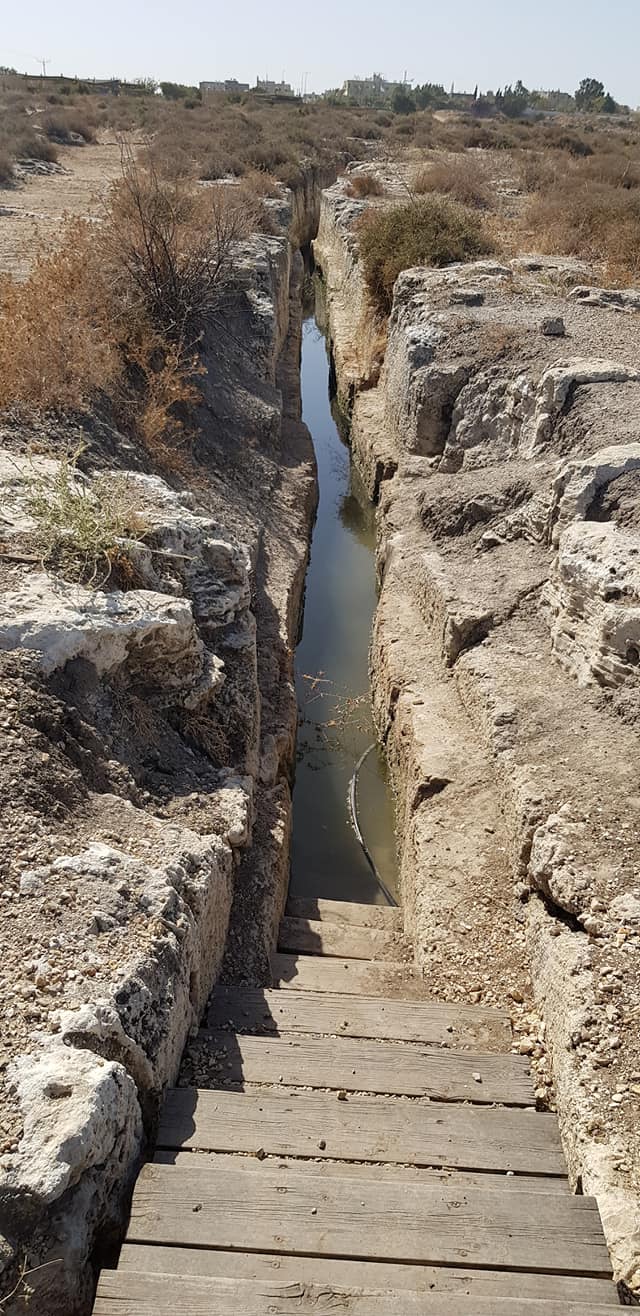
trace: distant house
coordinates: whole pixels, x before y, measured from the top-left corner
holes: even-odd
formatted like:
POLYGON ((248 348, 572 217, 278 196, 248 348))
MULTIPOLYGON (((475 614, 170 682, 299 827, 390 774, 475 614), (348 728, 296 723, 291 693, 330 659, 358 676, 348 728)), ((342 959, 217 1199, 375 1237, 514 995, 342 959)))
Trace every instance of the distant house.
POLYGON ((217 81, 201 81, 199 84, 199 89, 203 97, 212 94, 240 94, 248 92, 250 89, 249 84, 239 82, 235 79, 228 79, 217 81))
POLYGON ((374 73, 370 78, 362 79, 355 78, 346 80, 343 86, 343 94, 350 104, 366 106, 380 104, 387 100, 397 85, 386 80, 378 73, 374 73))
POLYGON ((256 78, 256 91, 265 95, 278 96, 287 96, 291 97, 295 95, 294 91, 290 84, 284 81, 278 82, 267 79, 256 78))

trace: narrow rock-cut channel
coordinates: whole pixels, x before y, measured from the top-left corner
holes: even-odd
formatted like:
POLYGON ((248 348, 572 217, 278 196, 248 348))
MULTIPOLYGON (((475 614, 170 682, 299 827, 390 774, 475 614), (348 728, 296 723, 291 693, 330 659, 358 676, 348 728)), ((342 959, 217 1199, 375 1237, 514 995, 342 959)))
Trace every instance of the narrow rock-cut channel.
POLYGON ((372 619, 376 603, 374 511, 364 492, 333 413, 330 392, 330 368, 325 339, 314 316, 305 321, 302 351, 302 387, 303 417, 311 433, 318 467, 319 503, 306 586, 303 632, 296 654, 296 685, 300 712, 293 810, 292 895, 388 904, 384 888, 396 899, 397 875, 393 806, 383 754, 376 745, 360 764, 356 781, 357 817, 361 833, 383 885, 377 881, 354 829, 349 801, 351 780, 363 755, 376 739, 369 700, 368 655, 372 619))

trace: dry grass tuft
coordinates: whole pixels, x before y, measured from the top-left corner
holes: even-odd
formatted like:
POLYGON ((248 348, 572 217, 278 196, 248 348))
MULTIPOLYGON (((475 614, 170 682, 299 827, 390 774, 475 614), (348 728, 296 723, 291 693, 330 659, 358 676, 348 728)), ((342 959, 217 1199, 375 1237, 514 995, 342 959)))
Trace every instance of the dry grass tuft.
POLYGON ((450 196, 459 204, 478 209, 490 209, 492 204, 492 199, 484 170, 475 158, 466 154, 449 157, 442 156, 431 161, 418 172, 413 180, 412 189, 418 196, 433 192, 450 196))
POLYGON ((350 177, 345 190, 349 196, 360 199, 376 196, 377 197, 384 195, 384 188, 382 182, 376 175, 368 174, 356 174, 350 177))
POLYGON ((53 476, 34 479, 26 509, 36 522, 35 543, 44 564, 55 567, 67 577, 91 585, 104 586, 115 572, 119 583, 128 579, 131 585, 136 583, 136 574, 130 551, 145 538, 148 529, 138 512, 135 491, 123 481, 100 475, 89 486, 77 472, 74 459, 64 459, 53 476))

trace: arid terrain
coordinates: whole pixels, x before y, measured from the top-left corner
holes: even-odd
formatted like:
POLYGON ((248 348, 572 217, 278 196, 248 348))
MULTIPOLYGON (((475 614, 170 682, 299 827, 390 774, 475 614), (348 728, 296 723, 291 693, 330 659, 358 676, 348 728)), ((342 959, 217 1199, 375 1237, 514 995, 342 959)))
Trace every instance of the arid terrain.
MULTIPOLYGON (((228 105, 212 108, 76 98, 52 128, 47 105, 6 89, 11 120, 0 197, 0 766, 2 833, 0 1010, 0 1310, 53 1316, 90 1311, 95 1268, 116 1246, 133 1177, 216 980, 264 985, 287 890, 296 704, 291 674, 317 490, 310 437, 300 420, 299 366, 304 258, 322 274, 338 398, 350 421, 353 459, 376 506, 380 595, 369 660, 374 713, 393 781, 405 928, 432 999, 509 1009, 514 1052, 531 1058, 540 1108, 557 1110, 574 1188, 597 1197, 615 1272, 627 1301, 640 1293, 640 1143, 638 750, 640 425, 640 126, 635 115, 560 115, 533 123, 432 111, 396 114, 324 106, 228 105), (31 136, 19 150, 27 109, 31 136)), ((182 1077, 199 1071, 193 1044, 182 1077)))

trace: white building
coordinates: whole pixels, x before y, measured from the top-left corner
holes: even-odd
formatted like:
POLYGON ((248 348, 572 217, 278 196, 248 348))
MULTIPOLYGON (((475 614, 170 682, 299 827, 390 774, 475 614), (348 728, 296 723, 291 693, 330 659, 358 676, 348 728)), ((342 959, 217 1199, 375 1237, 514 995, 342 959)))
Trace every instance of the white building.
POLYGON ((202 96, 219 93, 226 94, 235 94, 248 92, 250 89, 249 84, 241 83, 234 79, 229 79, 220 81, 200 81, 199 88, 202 96))
POLYGON ((283 81, 277 82, 267 79, 256 78, 256 90, 261 93, 269 95, 273 95, 294 96, 294 91, 290 84, 283 81))
POLYGON ((385 80, 380 73, 374 73, 371 78, 363 79, 347 79, 343 86, 343 93, 348 101, 352 104, 363 105, 373 105, 385 102, 399 84, 385 80))

